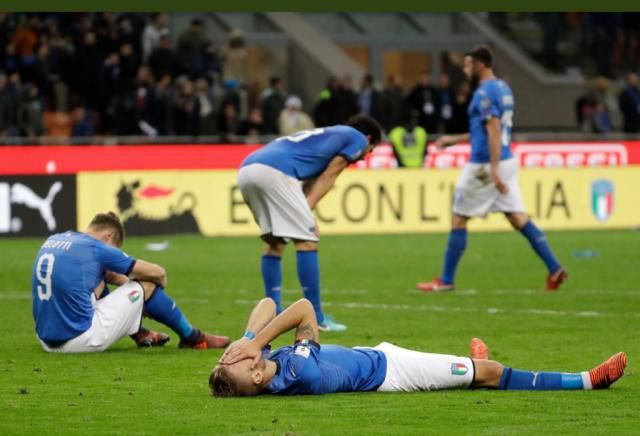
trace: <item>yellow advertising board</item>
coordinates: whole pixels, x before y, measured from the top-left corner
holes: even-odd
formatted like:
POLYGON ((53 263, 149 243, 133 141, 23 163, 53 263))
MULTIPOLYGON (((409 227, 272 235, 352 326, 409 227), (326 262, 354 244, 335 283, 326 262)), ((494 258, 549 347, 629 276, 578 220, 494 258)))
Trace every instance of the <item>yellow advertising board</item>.
MULTIPOLYGON (((129 234, 153 234, 187 232, 198 232, 208 236, 227 235, 257 235, 259 231, 236 185, 236 171, 228 170, 184 171, 135 171, 79 173, 77 184, 78 206, 78 226, 83 229, 97 212, 113 209, 121 215, 129 234)), ((451 203, 459 171, 455 170, 348 170, 339 177, 335 187, 319 205, 316 214, 321 234, 441 232, 448 230, 451 217, 451 203)), ((545 229, 577 229, 622 228, 640 226, 640 166, 610 168, 542 169, 523 169, 520 173, 521 190, 527 210, 539 226, 545 229)), ((494 214, 486 218, 473 219, 470 229, 480 231, 508 230, 509 226, 502 216, 494 214)))

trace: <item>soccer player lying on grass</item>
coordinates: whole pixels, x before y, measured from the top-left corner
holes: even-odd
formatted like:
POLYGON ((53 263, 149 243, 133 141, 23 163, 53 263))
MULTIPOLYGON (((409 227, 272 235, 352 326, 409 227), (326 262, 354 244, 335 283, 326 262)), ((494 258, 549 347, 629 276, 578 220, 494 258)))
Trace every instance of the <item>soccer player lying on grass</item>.
POLYGON ((566 390, 607 388, 622 376, 627 362, 625 353, 617 353, 592 370, 578 373, 538 372, 517 370, 488 359, 488 349, 482 341, 476 338, 471 341, 471 358, 427 353, 404 349, 384 342, 373 348, 358 347, 348 348, 336 345, 319 345, 317 325, 312 305, 305 299, 301 299, 274 318, 275 306, 272 300, 265 298, 256 306, 251 314, 244 337, 230 345, 209 377, 209 384, 213 395, 221 397, 266 394, 289 395, 376 391, 388 392, 478 388, 491 388, 507 390, 566 390), (295 328, 295 345, 282 347, 270 353, 265 349, 272 340, 295 328))
POLYGON ((161 266, 131 257, 120 250, 124 239, 124 229, 118 217, 111 212, 95 216, 87 229, 83 232, 70 231, 50 236, 39 249, 32 273, 33 315, 36 325, 36 333, 44 350, 50 352, 74 353, 103 351, 126 335, 130 335, 140 345, 162 345, 169 340, 168 336, 140 329, 143 313, 173 329, 181 338, 179 346, 183 348, 221 348, 229 344, 229 338, 222 336, 215 336, 201 331, 191 325, 171 298, 164 291, 168 280, 165 271, 161 266), (110 293, 106 290, 106 282, 120 286, 110 293))
POLYGON ((325 331, 345 331, 347 326, 337 323, 333 318, 324 315, 321 307, 318 250, 318 231, 312 211, 323 197, 330 191, 339 175, 352 163, 362 158, 379 143, 381 136, 381 127, 375 120, 365 115, 355 115, 346 124, 298 132, 293 135, 278 138, 251 154, 244 160, 238 173, 238 186, 261 231, 261 239, 267 244, 261 262, 261 268, 266 297, 273 298, 280 313, 282 276, 281 259, 288 241, 292 241, 297 251, 297 269, 299 281, 305 297, 311 301, 314 307, 320 330, 325 331))

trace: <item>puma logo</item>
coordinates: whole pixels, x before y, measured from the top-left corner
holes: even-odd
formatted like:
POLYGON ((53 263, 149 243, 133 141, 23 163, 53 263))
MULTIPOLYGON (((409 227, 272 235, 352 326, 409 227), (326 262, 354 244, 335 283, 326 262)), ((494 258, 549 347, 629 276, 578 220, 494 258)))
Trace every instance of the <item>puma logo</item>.
POLYGON ((52 231, 56 229, 56 220, 52 210, 52 205, 56 196, 62 189, 63 185, 61 181, 57 181, 52 184, 46 197, 42 199, 27 186, 21 183, 16 183, 11 186, 11 192, 10 197, 11 203, 24 205, 29 208, 38 210, 42 218, 46 224, 49 231, 52 231))

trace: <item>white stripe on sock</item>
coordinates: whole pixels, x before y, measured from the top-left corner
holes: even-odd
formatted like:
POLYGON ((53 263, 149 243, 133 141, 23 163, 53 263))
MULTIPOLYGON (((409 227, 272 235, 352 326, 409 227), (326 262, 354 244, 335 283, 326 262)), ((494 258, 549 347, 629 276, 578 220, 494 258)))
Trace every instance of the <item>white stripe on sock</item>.
POLYGON ((589 390, 593 389, 590 378, 589 372, 585 372, 587 371, 580 373, 582 378, 583 384, 583 389, 588 390, 589 390))

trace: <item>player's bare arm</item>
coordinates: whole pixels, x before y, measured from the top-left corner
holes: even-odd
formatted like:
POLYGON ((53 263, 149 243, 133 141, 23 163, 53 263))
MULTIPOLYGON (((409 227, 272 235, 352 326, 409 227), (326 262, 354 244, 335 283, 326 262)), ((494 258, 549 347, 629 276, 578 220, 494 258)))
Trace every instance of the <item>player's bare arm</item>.
POLYGON ((110 271, 107 271, 104 278, 107 284, 110 284, 116 286, 121 286, 129 282, 129 278, 125 275, 110 271))
POLYGON ((253 309, 249 317, 243 336, 231 344, 231 347, 240 342, 253 340, 257 334, 261 332, 267 324, 268 324, 276 317, 276 305, 272 298, 263 298, 253 309))
POLYGON ((464 134, 448 135, 442 135, 435 141, 435 145, 440 148, 444 148, 455 145, 462 142, 466 142, 470 141, 470 133, 462 133, 464 134))
POLYGON ((139 259, 137 259, 131 273, 131 277, 138 280, 149 281, 161 286, 164 288, 167 284, 167 277, 165 269, 159 265, 155 264, 139 259))
POLYGON ((296 328, 296 340, 308 339, 318 342, 319 338, 317 322, 314 310, 312 304, 306 299, 300 299, 285 310, 265 326, 256 336, 254 340, 250 341, 240 341, 229 347, 225 352, 220 360, 221 364, 232 364, 247 359, 253 359, 252 368, 259 362, 262 354, 262 349, 268 344, 281 335, 295 328, 296 328))
POLYGON ((500 193, 505 194, 509 191, 507 187, 500 178, 498 170, 502 145, 501 138, 501 131, 500 120, 496 117, 492 117, 486 122, 486 126, 488 137, 490 157, 491 173, 494 183, 500 193))
POLYGON ((318 203, 329 191, 333 186, 338 176, 349 164, 347 160, 341 156, 336 156, 329 164, 325 170, 316 180, 307 196, 308 203, 311 209, 314 209, 318 203))
POLYGON ((308 197, 311 192, 313 187, 317 180, 317 178, 312 178, 314 179, 310 179, 303 181, 302 186, 302 187, 305 197, 308 197))

